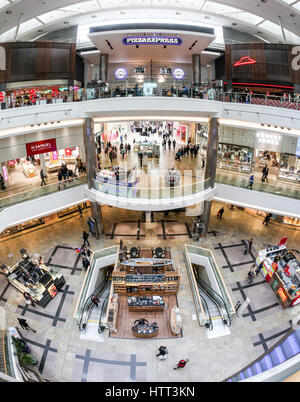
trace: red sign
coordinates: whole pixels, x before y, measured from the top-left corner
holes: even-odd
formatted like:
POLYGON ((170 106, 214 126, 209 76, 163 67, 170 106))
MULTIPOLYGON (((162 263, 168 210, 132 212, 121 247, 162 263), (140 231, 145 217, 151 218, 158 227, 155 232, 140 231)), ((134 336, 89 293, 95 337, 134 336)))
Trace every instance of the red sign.
POLYGON ((5 97, 6 93, 2 91, 0 91, 0 103, 4 103, 5 101, 5 97))
POLYGON ((252 59, 248 56, 244 56, 246 57, 242 57, 239 61, 234 64, 234 67, 237 67, 247 65, 256 64, 256 60, 254 59, 252 59))
POLYGON ((72 149, 68 148, 64 150, 66 151, 65 152, 66 156, 72 156, 72 149))
POLYGON ((32 156, 45 153, 52 152, 56 151, 56 139, 50 139, 48 140, 40 141, 26 144, 27 156, 32 156))
POLYGON ((283 288, 281 288, 278 290, 278 294, 284 303, 287 299, 287 297, 283 290, 283 288))

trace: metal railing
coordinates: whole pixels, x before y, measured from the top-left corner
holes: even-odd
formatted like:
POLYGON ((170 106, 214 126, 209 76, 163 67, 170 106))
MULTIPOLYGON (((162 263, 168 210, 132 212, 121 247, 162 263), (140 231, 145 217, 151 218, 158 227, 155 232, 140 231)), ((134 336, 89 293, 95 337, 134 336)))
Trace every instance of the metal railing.
MULTIPOLYGON (((230 103, 239 103, 268 106, 300 110, 300 99, 299 95, 276 96, 276 95, 257 94, 242 92, 224 92, 220 90, 208 89, 203 89, 195 87, 186 87, 184 88, 162 88, 151 95, 149 96, 163 97, 177 97, 206 100, 230 103)), ((88 101, 93 100, 126 97, 149 97, 148 94, 144 94, 141 90, 137 91, 132 87, 121 86, 119 87, 110 89, 107 91, 90 88, 84 88, 69 92, 62 93, 58 96, 49 98, 37 98, 31 101, 25 96, 19 96, 17 101, 12 101, 10 97, 6 96, 5 106, 7 109, 25 107, 67 103, 88 101)))

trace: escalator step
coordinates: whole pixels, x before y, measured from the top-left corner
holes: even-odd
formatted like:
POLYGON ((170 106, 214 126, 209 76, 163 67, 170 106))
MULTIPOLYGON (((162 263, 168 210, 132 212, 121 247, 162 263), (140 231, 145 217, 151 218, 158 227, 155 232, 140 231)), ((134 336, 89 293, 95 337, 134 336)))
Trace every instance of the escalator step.
POLYGON ((270 353, 270 357, 274 365, 275 366, 280 364, 286 361, 286 357, 282 348, 281 345, 279 345, 270 353))
POLYGON ((236 377, 240 377, 239 381, 246 379, 245 378, 245 376, 243 372, 242 372, 236 377))
POLYGON ((245 370, 245 374, 246 378, 248 378, 253 377, 253 373, 251 369, 251 367, 249 367, 249 368, 245 370))
POLYGON ((287 358, 288 359, 289 359, 294 356, 300 352, 300 347, 297 341, 295 334, 291 334, 281 345, 287 358))
POLYGON ((264 356, 260 362, 261 366, 263 371, 266 371, 274 367, 274 366, 271 359, 269 355, 265 355, 267 356, 264 356))
POLYGON ((256 375, 262 373, 262 371, 263 371, 260 363, 258 362, 256 362, 252 367, 252 371, 254 375, 256 375))
POLYGON ((294 332, 294 334, 296 338, 299 345, 300 347, 300 329, 298 329, 298 330, 294 332))

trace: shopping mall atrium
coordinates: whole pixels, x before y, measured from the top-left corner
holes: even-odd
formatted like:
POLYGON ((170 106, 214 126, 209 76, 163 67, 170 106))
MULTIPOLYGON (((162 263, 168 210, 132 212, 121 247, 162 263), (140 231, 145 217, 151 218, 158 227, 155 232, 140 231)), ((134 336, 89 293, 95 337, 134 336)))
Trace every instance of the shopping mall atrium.
POLYGON ((183 384, 209 382, 298 382, 300 376, 300 0, 196 0, 43 0, 0 0, 0 382, 70 382, 183 384))

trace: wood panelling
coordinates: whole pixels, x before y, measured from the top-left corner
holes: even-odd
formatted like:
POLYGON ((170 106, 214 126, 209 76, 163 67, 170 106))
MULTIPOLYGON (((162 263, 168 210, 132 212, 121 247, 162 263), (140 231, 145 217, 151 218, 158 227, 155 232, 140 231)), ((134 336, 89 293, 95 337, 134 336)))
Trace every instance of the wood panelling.
POLYGON ((157 313, 153 312, 129 312, 128 307, 128 300, 127 296, 119 296, 119 309, 117 321, 117 333, 110 333, 110 337, 115 338, 132 339, 136 339, 132 332, 132 328, 134 321, 138 319, 143 318, 147 319, 150 323, 157 322, 159 329, 158 336, 154 339, 160 339, 179 338, 183 335, 174 335, 172 332, 170 323, 171 311, 174 306, 178 306, 177 301, 176 295, 167 296, 163 298, 169 307, 167 309, 157 313))
POLYGON ((289 83, 300 84, 300 70, 296 71, 292 69, 292 53, 293 45, 258 43, 248 43, 242 44, 226 45, 226 53, 225 57, 226 63, 226 79, 235 82, 256 82, 289 83), (236 67, 233 65, 245 56, 249 56, 251 58, 256 60, 255 64, 236 67))
POLYGON ((60 79, 75 80, 76 47, 75 43, 44 42, 27 42, 5 43, 0 45, 6 49, 6 71, 0 71, 0 83, 5 83, 22 81, 60 79))

